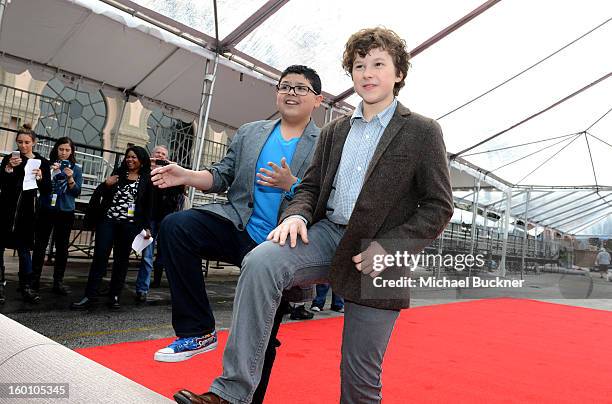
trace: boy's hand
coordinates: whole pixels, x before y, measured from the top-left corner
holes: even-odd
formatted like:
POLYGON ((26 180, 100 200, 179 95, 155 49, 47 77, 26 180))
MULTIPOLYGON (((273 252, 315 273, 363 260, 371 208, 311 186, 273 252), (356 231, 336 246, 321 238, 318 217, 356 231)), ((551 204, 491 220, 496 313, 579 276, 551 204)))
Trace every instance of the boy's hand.
POLYGON ((292 185, 297 181, 297 177, 292 175, 290 168, 287 164, 285 156, 281 160, 281 165, 280 167, 272 162, 267 163, 272 169, 272 171, 264 168, 260 168, 260 173, 255 174, 258 178, 257 183, 260 185, 282 189, 287 192, 290 191, 292 185))
POLYGON ((187 182, 191 171, 184 168, 176 164, 169 164, 169 165, 157 167, 151 172, 153 185, 162 188, 171 187, 181 185, 185 185, 187 182))
POLYGON ((290 247, 293 248, 297 245, 297 236, 299 235, 304 243, 308 245, 307 228, 306 223, 300 218, 291 216, 287 218, 279 225, 275 229, 271 231, 267 237, 267 239, 284 246, 288 235, 290 236, 290 247))
POLYGON ((372 278, 376 278, 378 276, 386 269, 381 261, 385 260, 379 260, 378 265, 383 265, 381 269, 374 270, 374 256, 384 256, 388 254, 379 243, 375 241, 372 241, 366 250, 361 253, 357 255, 352 257, 352 260, 355 264, 355 268, 359 271, 366 275, 370 275, 372 278))

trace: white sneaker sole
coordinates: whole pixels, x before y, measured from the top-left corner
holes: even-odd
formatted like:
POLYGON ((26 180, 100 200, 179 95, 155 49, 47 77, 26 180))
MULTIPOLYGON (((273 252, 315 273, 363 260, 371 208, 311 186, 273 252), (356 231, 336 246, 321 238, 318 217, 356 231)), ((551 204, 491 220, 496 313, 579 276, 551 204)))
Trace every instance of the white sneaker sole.
POLYGON ((217 348, 218 342, 214 342, 214 343, 208 346, 199 349, 186 352, 176 353, 171 354, 165 353, 156 352, 154 356, 154 361, 165 362, 178 362, 187 360, 196 355, 206 352, 211 351, 217 348))

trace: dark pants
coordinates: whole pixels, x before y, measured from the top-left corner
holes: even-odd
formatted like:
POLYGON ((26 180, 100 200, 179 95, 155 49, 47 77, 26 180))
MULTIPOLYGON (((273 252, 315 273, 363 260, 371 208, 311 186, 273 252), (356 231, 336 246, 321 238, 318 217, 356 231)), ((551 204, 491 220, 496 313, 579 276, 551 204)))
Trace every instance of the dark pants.
POLYGON ((54 268, 53 277, 54 283, 62 282, 65 272, 68 255, 68 249, 70 236, 74 220, 74 211, 67 212, 58 210, 41 210, 36 229, 35 244, 32 259, 33 278, 36 280, 40 279, 51 232, 53 231, 54 249, 54 268))
MULTIPOLYGON (((17 247, 16 250, 18 254, 19 264, 18 277, 20 285, 22 288, 27 285, 29 287, 31 283, 32 277, 32 261, 30 253, 30 249, 27 247, 17 247)), ((3 286, 5 282, 5 273, 4 258, 5 248, 0 246, 0 282, 3 286)))
POLYGON ((89 276, 85 292, 85 296, 91 298, 97 296, 99 287, 102 279, 106 274, 108 262, 111 250, 113 250, 113 263, 111 280, 109 292, 110 296, 119 296, 124 285, 127 274, 129 260, 129 256, 132 250, 131 246, 135 237, 140 231, 136 224, 127 222, 120 222, 105 218, 96 226, 95 239, 94 256, 90 269, 89 276))
POLYGON ((19 266, 18 277, 21 288, 30 287, 32 279, 32 262, 30 250, 28 247, 18 247, 17 250, 19 261, 19 266))
MULTIPOLYGON (((330 284, 326 283, 327 284, 316 284, 316 297, 312 302, 312 306, 316 306, 323 309, 329 289, 331 288, 330 284)), ((338 309, 344 307, 344 302, 343 298, 337 295, 332 291, 332 297, 331 308, 338 309)))
MULTIPOLYGON (((218 260, 240 266, 245 255, 257 246, 246 231, 238 231, 232 222, 205 211, 192 209, 174 213, 166 217, 162 222, 158 237, 159 246, 164 252, 164 264, 172 298, 172 323, 177 337, 193 337, 207 334, 215 330, 215 321, 212 309, 206 293, 204 278, 202 272, 202 259, 218 260)), ((276 353, 276 349, 280 344, 276 337, 284 312, 281 307, 276 315, 274 329, 266 351, 264 368, 261 380, 252 403, 262 402, 266 390, 276 353)))

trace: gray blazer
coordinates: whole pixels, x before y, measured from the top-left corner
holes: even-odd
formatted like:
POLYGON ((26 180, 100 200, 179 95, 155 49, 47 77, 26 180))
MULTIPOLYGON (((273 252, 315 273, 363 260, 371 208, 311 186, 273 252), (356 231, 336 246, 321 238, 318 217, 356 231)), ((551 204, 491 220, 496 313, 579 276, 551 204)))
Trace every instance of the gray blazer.
MULTIPOLYGON (((231 221, 238 230, 243 231, 246 227, 253 210, 253 195, 257 161, 264 145, 275 126, 281 120, 277 119, 273 121, 259 121, 248 123, 240 127, 234 136, 227 152, 223 159, 209 168, 213 176, 213 186, 206 192, 211 193, 227 192, 228 203, 220 203, 208 204, 197 207, 196 209, 207 211, 231 221)), ((297 144, 290 166, 292 175, 303 178, 313 156, 320 130, 312 119, 297 144)), ((279 215, 286 207, 288 202, 284 197, 279 210, 279 215)))

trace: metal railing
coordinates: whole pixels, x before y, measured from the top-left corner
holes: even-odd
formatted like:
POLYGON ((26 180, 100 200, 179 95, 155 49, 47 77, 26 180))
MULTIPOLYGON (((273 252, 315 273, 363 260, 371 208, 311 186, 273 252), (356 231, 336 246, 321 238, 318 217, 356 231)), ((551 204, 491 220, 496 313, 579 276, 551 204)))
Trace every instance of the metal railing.
MULTIPOLYGON (((442 236, 435 240, 429 250, 433 251, 441 247, 442 254, 448 254, 455 255, 472 253, 473 255, 482 254, 488 262, 494 259, 498 265, 500 264, 504 240, 502 234, 495 229, 476 227, 474 240, 473 244, 470 227, 463 224, 449 223, 442 236)), ((563 247, 559 240, 537 240, 529 234, 525 243, 522 235, 509 234, 507 239, 506 260, 508 271, 516 270, 520 272, 523 252, 525 250, 525 270, 540 265, 558 263, 560 259, 560 251, 563 247)))
POLYGON ((0 85, 0 122, 7 130, 0 130, 0 151, 5 152, 9 152, 13 150, 14 136, 10 130, 15 130, 25 123, 30 123, 34 129, 42 117, 41 106, 45 110, 62 112, 68 109, 68 104, 60 99, 56 99, 32 92, 5 85, 0 85))

